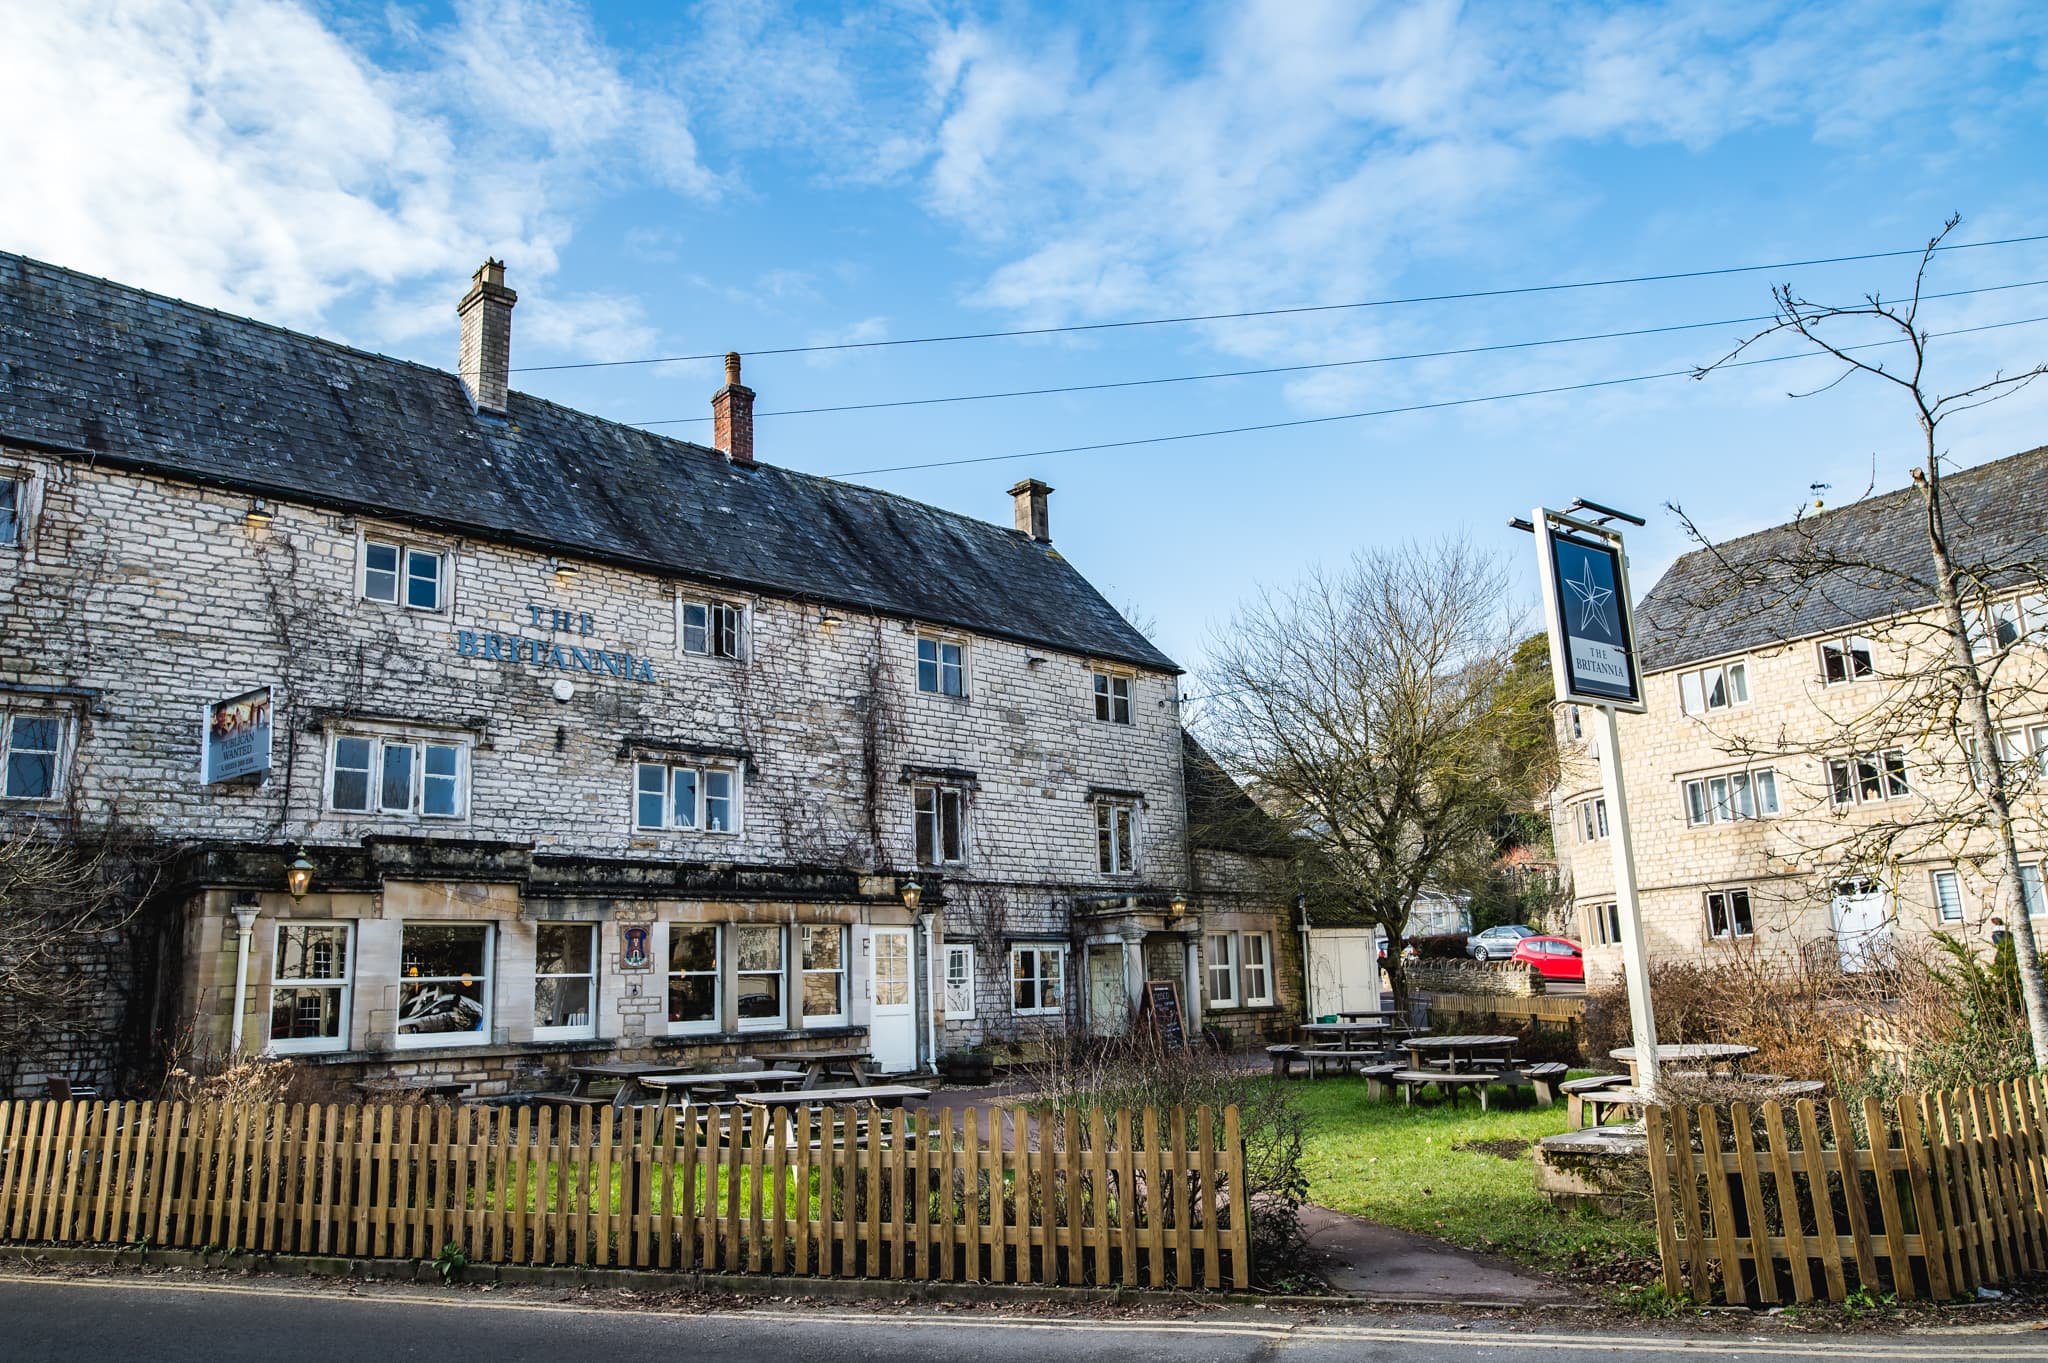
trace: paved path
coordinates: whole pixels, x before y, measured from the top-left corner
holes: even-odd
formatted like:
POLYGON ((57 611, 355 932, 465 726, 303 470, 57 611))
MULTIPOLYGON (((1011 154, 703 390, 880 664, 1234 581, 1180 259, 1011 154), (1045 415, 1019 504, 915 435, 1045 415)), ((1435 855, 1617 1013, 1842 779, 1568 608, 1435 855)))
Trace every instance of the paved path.
POLYGON ((1571 1289, 1529 1273, 1506 1260, 1457 1248, 1440 1240, 1393 1228, 1312 1204, 1303 1207, 1301 1225, 1307 1236, 1315 1270, 1335 1291, 1376 1301, 1497 1303, 1531 1305, 1569 1303, 1580 1299, 1571 1289))
POLYGON ((277 1285, 179 1285, 153 1279, 0 1278, 0 1337, 8 1363, 69 1363, 73 1360, 146 1359, 153 1363, 340 1363, 363 1359, 494 1360, 602 1359, 607 1363, 675 1363, 679 1359, 714 1359, 721 1363, 850 1363, 854 1360, 973 1359, 977 1363, 1046 1363, 1046 1359, 1116 1359, 1121 1363, 1250 1363, 1277 1358, 1304 1363, 1523 1363, 1528 1359, 1651 1363, 1681 1354, 1774 1361, 2048 1360, 2048 1341, 2029 1331, 1947 1331, 1911 1336, 1775 1336, 1645 1330, 1632 1337, 1497 1325, 1377 1324, 1328 1315, 1238 1309, 1190 1318, 1076 1320, 1000 1313, 868 1312, 828 1309, 661 1313, 431 1289, 277 1285))

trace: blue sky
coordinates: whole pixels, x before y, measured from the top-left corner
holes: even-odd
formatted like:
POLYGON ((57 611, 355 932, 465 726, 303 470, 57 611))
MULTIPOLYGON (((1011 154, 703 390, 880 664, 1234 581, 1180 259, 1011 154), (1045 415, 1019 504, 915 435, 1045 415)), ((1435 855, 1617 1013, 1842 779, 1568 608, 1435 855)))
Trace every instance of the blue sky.
MULTIPOLYGON (((543 365, 1358 301, 1913 248, 1959 211, 1962 242, 2048 233, 2048 10, 2038 4, 1396 5, 775 5, 306 4, 277 0, 138 0, 14 10, 0 68, 14 114, 0 126, 0 247, 452 369, 455 302, 485 252, 505 258, 518 291, 514 365, 543 365)), ((1789 401, 1827 371, 1790 365, 1174 444, 871 475, 862 480, 1007 524, 1011 481, 1046 478, 1059 548, 1190 668, 1248 593, 1401 537, 1468 533, 1532 579, 1531 547, 1504 519, 1578 494, 1650 516, 1631 544, 1639 591, 1686 545, 1663 504, 1679 501, 1716 535, 1783 520, 1823 481, 1836 499, 1902 482, 1915 434, 1903 405, 1863 384, 1789 401)), ((1034 338, 749 359, 762 459, 827 474, 1308 418, 1648 373, 1712 359, 1752 328, 1736 323, 1675 334, 1085 394, 775 418, 774 410, 1299 365, 1757 316, 1781 276, 1824 300, 1903 288, 1910 263, 1881 261, 1626 287, 1034 338)), ((705 417, 720 368, 709 362, 518 374, 516 387, 630 422, 705 417)), ((2048 442, 2047 388, 1969 415, 1950 434, 1965 465, 2048 442)), ((1952 337, 1937 352, 1958 381, 2048 360, 2048 323, 1952 337)), ((2048 242, 1949 254, 1932 276, 1939 291, 2048 280, 2048 242)), ((1935 330, 2048 316, 2046 284, 1930 304, 1935 330)), ((703 421, 659 429, 707 439, 703 421)))

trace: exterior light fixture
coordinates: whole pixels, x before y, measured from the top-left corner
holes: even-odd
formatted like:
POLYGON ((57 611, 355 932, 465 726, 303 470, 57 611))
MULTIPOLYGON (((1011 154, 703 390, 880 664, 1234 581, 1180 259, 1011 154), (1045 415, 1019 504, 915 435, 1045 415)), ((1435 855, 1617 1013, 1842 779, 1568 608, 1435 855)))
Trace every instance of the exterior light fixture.
POLYGON ((274 519, 274 511, 271 505, 266 499, 258 497, 253 499, 245 516, 246 523, 252 526, 268 526, 274 519))
POLYGON ((574 564, 550 557, 547 561, 547 570, 549 574, 557 579, 567 579, 572 578, 577 574, 578 570, 574 564))
POLYGON ((286 869, 286 880, 288 891, 294 900, 301 900, 309 892, 315 868, 307 856, 304 848, 300 847, 286 869))
POLYGON ((1177 918, 1182 916, 1186 913, 1188 906, 1188 898, 1184 892, 1176 892, 1170 901, 1169 910, 1171 916, 1177 918))
POLYGON ((903 883, 901 887, 901 897, 906 908, 914 913, 918 911, 922 895, 922 886, 914 878, 903 883))
POLYGON ((827 607, 821 606, 819 610, 818 622, 821 628, 829 631, 842 622, 842 618, 834 614, 827 607))

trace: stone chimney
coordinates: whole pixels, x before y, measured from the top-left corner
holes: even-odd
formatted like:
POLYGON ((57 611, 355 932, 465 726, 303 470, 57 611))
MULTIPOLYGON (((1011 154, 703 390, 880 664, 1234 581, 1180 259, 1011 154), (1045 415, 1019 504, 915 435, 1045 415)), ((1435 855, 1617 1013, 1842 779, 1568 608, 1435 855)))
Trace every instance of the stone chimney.
POLYGON ((754 426, 753 415, 754 391, 741 383, 741 355, 730 351, 725 357, 726 385, 712 397, 714 424, 714 446, 735 462, 752 463, 754 458, 754 426))
POLYGON ((1038 479, 1025 479, 1014 485, 1009 491, 1014 500, 1015 528, 1040 543, 1050 543, 1048 505, 1048 496, 1054 489, 1038 479))
POLYGON ((458 373, 471 401, 478 410, 504 413, 508 399, 511 314, 518 295, 504 285, 505 267, 503 262, 489 257, 473 277, 473 286, 457 307, 461 326, 458 373))

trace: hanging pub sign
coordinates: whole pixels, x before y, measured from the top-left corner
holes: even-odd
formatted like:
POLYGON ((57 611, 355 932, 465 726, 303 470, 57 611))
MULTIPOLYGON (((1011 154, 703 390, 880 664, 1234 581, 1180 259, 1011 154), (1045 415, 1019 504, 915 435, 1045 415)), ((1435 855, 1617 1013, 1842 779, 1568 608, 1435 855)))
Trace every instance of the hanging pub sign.
POLYGON ((1645 710, 1635 645, 1634 626, 1621 535, 1605 526, 1538 508, 1532 516, 1539 544, 1539 561, 1556 695, 1559 700, 1636 712, 1645 710))
POLYGON ((272 753, 272 689, 265 687, 205 706, 202 752, 202 784, 211 784, 269 771, 272 753))

